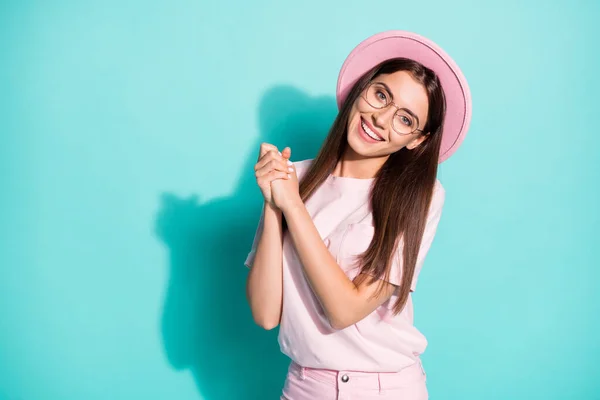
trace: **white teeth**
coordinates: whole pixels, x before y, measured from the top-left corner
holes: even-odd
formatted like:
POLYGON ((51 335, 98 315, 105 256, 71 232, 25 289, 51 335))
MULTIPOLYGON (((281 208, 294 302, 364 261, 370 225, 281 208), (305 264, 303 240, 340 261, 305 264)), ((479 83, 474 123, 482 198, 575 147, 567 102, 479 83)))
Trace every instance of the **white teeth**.
POLYGON ((382 141, 382 138, 381 138, 374 133, 361 119, 361 125, 368 136, 375 140, 380 141, 382 141))

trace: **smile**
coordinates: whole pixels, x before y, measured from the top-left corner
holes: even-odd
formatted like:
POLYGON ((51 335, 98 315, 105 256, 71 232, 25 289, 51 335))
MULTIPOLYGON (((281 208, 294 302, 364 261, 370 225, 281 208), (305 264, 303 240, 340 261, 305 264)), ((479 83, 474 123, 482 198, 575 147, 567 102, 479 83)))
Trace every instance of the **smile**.
POLYGON ((372 130, 371 130, 361 117, 360 123, 363 130, 371 139, 378 141, 384 141, 384 139, 378 135, 372 130))

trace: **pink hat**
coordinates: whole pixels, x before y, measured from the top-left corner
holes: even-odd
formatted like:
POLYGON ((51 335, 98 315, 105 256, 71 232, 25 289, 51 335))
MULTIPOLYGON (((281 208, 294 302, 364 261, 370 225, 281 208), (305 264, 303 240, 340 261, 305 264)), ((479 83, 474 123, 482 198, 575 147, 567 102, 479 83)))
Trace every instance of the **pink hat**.
POLYGON ((464 140, 470 123, 472 108, 470 91, 466 80, 456 63, 439 47, 431 41, 414 33, 397 30, 379 33, 368 38, 355 47, 346 59, 340 71, 337 86, 337 102, 340 109, 348 93, 361 76, 377 65, 387 60, 401 57, 411 59, 420 63, 435 72, 439 78, 446 97, 446 116, 444 122, 442 142, 440 151, 439 162, 443 162, 453 154, 464 140))

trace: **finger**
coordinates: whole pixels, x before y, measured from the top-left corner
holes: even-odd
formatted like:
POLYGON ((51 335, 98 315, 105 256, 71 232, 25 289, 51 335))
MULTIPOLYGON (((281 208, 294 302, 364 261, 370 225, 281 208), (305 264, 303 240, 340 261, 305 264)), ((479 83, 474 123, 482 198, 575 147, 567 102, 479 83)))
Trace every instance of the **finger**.
POLYGON ((264 176, 272 171, 278 171, 286 173, 294 173, 294 168, 288 165, 286 161, 282 161, 273 159, 267 163, 261 168, 256 171, 255 174, 257 178, 264 176))
POLYGON ((279 162, 283 162, 283 158, 281 157, 276 153, 272 151, 269 151, 256 163, 254 167, 255 171, 257 171, 264 168, 268 165, 274 161, 279 162))
POLYGON ((291 155, 291 148, 289 147, 285 147, 282 151, 282 156, 286 159, 290 159, 291 155))
POLYGON ((297 178, 296 169, 294 165, 292 165, 289 169, 289 173, 293 178, 297 178))
POLYGON ((256 171, 262 168, 270 162, 274 160, 283 163, 287 163, 287 159, 286 161, 279 153, 272 150, 268 152, 255 164, 254 170, 256 171))
POLYGON ((276 171, 272 171, 261 177, 258 181, 259 185, 265 185, 269 184, 273 181, 279 179, 286 179, 284 180, 290 179, 290 174, 286 173, 287 172, 276 171))
POLYGON ((262 144, 261 142, 259 153, 259 159, 263 157, 267 152, 272 151, 279 152, 276 146, 273 145, 269 143, 263 142, 262 144))

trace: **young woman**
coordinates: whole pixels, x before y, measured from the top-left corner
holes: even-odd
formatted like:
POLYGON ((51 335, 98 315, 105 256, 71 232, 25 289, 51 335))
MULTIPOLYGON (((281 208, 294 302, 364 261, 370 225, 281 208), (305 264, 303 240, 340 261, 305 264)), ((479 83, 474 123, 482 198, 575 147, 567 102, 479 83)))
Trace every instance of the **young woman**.
POLYGON ((441 214, 445 193, 436 177, 438 164, 453 154, 464 138, 470 121, 471 103, 468 86, 460 70, 445 52, 432 42, 418 35, 402 31, 390 31, 375 35, 359 44, 346 59, 338 78, 337 97, 339 113, 318 155, 312 160, 290 163, 291 149, 279 150, 271 144, 262 144, 254 173, 264 198, 264 207, 251 251, 245 263, 250 269, 247 284, 248 299, 255 322, 268 330, 280 324, 279 341, 282 352, 292 359, 281 399, 299 400, 332 399, 428 399, 425 377, 420 358, 427 344, 425 337, 414 327, 411 294, 415 289, 418 274, 432 242, 441 214))

